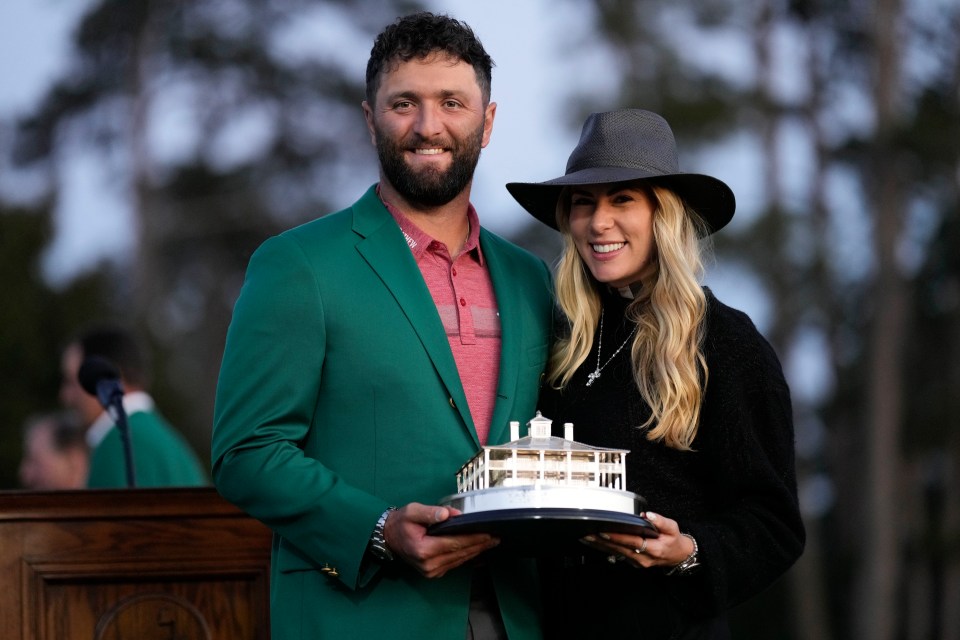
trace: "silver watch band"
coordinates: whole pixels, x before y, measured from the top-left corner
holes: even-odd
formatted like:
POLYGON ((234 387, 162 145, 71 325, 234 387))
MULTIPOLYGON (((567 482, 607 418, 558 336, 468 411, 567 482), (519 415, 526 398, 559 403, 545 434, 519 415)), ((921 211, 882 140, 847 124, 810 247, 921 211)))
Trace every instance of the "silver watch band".
POLYGON ((391 562, 394 558, 393 554, 386 542, 384 534, 384 529, 387 518, 392 511, 396 511, 397 507, 389 507, 380 516, 371 535, 368 548, 375 558, 382 562, 391 562))
POLYGON ((688 557, 668 571, 666 575, 685 575, 690 573, 697 567, 701 565, 698 558, 699 550, 696 539, 692 535, 685 533, 680 534, 688 538, 693 544, 693 549, 688 557))

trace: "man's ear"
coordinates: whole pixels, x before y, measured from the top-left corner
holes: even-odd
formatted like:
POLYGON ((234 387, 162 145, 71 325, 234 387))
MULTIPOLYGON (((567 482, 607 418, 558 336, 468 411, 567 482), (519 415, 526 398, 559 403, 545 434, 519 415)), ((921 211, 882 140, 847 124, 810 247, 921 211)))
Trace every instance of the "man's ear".
POLYGON ((371 143, 376 147, 376 130, 374 124, 374 118, 373 109, 365 99, 361 104, 371 141, 371 143))
POLYGON ((484 118, 484 130, 481 147, 484 148, 488 145, 492 132, 497 105, 495 102, 490 102, 485 109, 484 118))

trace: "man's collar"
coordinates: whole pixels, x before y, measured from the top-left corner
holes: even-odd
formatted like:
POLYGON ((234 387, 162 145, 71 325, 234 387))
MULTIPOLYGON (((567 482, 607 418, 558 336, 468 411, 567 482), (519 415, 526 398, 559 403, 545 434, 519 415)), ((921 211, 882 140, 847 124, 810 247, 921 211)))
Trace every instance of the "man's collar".
MULTIPOLYGON (((91 425, 86 432, 85 438, 90 449, 94 449, 101 443, 115 423, 112 417, 105 410, 91 425)), ((129 416, 133 413, 151 411, 155 405, 150 395, 142 391, 132 391, 124 394, 122 401, 125 413, 129 416)))
MULTIPOLYGON (((384 200, 378 184, 376 193, 388 211, 398 224, 407 244, 410 248, 415 258, 419 258, 429 247, 435 239, 418 227, 413 221, 394 205, 384 200)), ((471 253, 481 266, 484 262, 482 253, 479 249, 480 225, 478 215, 473 205, 469 202, 467 210, 467 218, 469 226, 469 232, 462 248, 462 252, 471 253)))

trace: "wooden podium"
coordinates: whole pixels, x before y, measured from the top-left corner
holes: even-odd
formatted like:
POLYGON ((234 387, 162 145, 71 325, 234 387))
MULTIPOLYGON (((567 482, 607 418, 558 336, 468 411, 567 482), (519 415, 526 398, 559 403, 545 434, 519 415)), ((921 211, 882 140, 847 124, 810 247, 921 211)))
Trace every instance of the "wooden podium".
POLYGON ((223 500, 213 488, 192 489, 139 489, 44 492, 0 492, 0 638, 15 640, 257 640, 269 638, 269 598, 270 530, 223 500))

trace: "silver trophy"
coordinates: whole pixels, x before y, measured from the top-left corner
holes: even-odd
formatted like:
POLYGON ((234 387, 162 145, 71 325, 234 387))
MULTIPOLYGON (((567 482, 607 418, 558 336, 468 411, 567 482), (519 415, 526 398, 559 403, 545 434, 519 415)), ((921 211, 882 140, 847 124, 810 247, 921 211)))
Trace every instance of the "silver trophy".
MULTIPOLYGON (((442 498, 439 504, 457 509, 462 513, 430 528, 431 534, 486 532, 503 537, 502 547, 530 556, 569 550, 581 536, 598 532, 627 532, 647 536, 657 536, 656 529, 640 515, 647 509, 644 497, 625 489, 627 450, 600 448, 574 441, 572 423, 564 423, 564 437, 551 436, 552 421, 538 413, 528 423, 528 436, 521 438, 519 421, 510 422, 510 441, 500 445, 486 446, 457 471, 457 493, 442 498)), ((582 553, 585 547, 579 546, 576 553, 582 553)))

